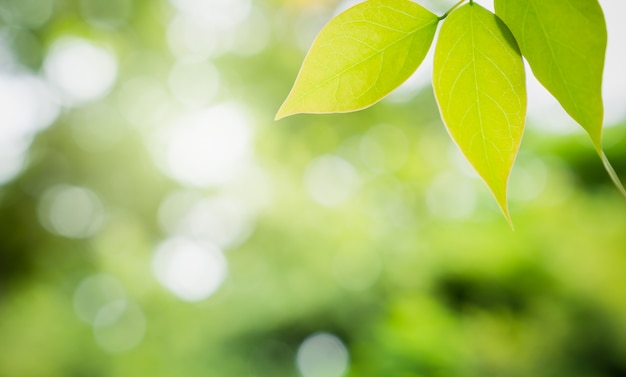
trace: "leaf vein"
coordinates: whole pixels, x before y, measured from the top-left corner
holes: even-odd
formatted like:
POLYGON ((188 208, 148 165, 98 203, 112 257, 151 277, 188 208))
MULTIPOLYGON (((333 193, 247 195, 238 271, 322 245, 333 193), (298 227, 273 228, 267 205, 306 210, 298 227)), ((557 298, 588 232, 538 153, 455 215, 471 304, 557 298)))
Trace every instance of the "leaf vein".
POLYGON ((325 79, 320 81, 320 82, 302 93, 302 94, 294 99, 294 101, 299 101, 303 98, 307 97, 309 94, 330 82, 331 81, 343 75, 357 66, 365 63, 374 58, 382 52, 391 48, 404 40, 408 37, 413 35, 439 21, 435 19, 433 22, 418 27, 389 44, 385 48, 377 50, 376 52, 354 63, 325 79))

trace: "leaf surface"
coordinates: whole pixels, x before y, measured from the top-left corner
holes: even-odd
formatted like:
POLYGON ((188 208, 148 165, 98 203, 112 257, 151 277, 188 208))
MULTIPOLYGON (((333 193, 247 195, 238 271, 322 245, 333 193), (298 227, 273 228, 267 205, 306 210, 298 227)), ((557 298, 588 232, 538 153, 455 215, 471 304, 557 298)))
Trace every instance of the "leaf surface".
POLYGON ((607 32, 603 12, 597 0, 495 0, 495 12, 507 25, 515 37, 535 76, 554 96, 568 113, 588 132, 597 149, 601 149, 601 137, 603 120, 602 79, 607 41, 607 32))
POLYGON ((369 0, 352 7, 331 20, 318 35, 306 57, 291 92, 277 113, 276 119, 298 113, 323 113, 356 111, 372 105, 380 100, 412 75, 424 59, 432 43, 439 19, 436 15, 419 5, 409 0, 369 0))
POLYGON ((525 72, 521 55, 510 31, 494 14, 476 4, 466 4, 451 13, 443 23, 435 50, 433 80, 434 89, 441 114, 448 131, 463 153, 490 188, 504 215, 510 222, 506 197, 507 181, 521 141, 525 121, 526 105, 525 72))

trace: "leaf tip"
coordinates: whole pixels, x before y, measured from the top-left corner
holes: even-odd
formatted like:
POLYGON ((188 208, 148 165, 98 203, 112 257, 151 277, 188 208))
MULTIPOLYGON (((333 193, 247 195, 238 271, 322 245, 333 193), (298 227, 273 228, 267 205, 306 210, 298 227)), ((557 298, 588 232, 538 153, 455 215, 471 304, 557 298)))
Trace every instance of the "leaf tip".
POLYGON ((283 103, 277 112, 274 118, 275 121, 277 121, 281 119, 289 116, 295 114, 295 112, 291 111, 288 109, 286 109, 287 100, 285 103, 283 103))
POLYGON ((502 212, 504 216, 512 231, 514 231, 515 230, 513 222, 507 207, 506 208, 506 204, 504 207, 501 207, 502 212))
POLYGON ((287 115, 284 114, 279 110, 276 114, 274 118, 274 121, 282 120, 281 119, 286 117, 287 115))
POLYGON ((509 211, 507 198, 506 191, 506 186, 504 187, 504 191, 499 192, 494 190, 494 186, 488 185, 489 186, 501 212, 511 228, 511 230, 514 230, 513 222, 509 211))

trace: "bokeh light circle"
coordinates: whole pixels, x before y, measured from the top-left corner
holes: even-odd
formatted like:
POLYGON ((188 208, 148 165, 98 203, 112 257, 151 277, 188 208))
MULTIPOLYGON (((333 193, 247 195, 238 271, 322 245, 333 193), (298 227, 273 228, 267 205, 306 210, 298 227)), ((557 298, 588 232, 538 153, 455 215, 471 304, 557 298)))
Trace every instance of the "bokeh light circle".
POLYGON ((163 230, 172 235, 181 236, 201 242, 212 243, 224 250, 242 243, 250 234, 254 228, 255 216, 252 208, 233 196, 223 195, 208 197, 204 197, 192 191, 182 190, 168 195, 162 202, 159 208, 158 218, 163 230))
POLYGON ((44 68, 45 76, 57 90, 60 96, 66 105, 71 106, 101 98, 110 90, 117 78, 117 61, 115 56, 107 50, 85 39, 74 37, 62 37, 55 41, 44 61, 44 68))
POLYGON ((93 330, 96 341, 101 348, 113 354, 118 354, 127 352, 139 345, 144 338, 147 326, 145 316, 141 308, 134 302, 127 300, 118 300, 112 302, 101 310, 99 312, 94 324, 93 330))
POLYGON ((86 238, 94 235, 100 228, 104 220, 104 211, 102 203, 96 194, 92 191, 88 189, 76 186, 61 184, 53 187, 47 190, 43 195, 40 201, 38 211, 40 223, 49 231, 58 235, 70 238, 86 238))
POLYGON ((304 185, 308 193, 313 200, 322 205, 328 207, 334 207, 342 204, 350 198, 356 191, 360 185, 360 178, 355 168, 346 160, 337 156, 329 155, 325 155, 317 158, 312 161, 307 168, 304 178, 304 185))
POLYGON ((333 334, 321 332, 312 335, 305 339, 297 351, 296 361, 298 369, 302 377, 339 377, 344 376, 348 369, 349 363, 349 354, 347 349, 341 340, 333 334))
POLYGON ((217 247, 210 245, 202 245, 180 237, 176 237, 165 241, 158 246, 154 255, 152 263, 153 270, 160 283, 181 299, 192 302, 204 300, 216 292, 227 276, 227 262, 221 251, 217 247))
POLYGON ((157 159, 165 173, 183 184, 198 187, 206 187, 219 186, 231 181, 243 173, 250 163, 252 152, 252 132, 251 127, 240 105, 233 103, 225 103, 188 113, 173 122, 172 126, 161 132, 157 137, 157 159))
POLYGON ((125 292, 124 288, 120 282, 112 276, 105 274, 96 274, 84 278, 79 284, 74 293, 73 300, 73 305, 76 315, 83 321, 89 324, 94 325, 101 310, 112 303, 121 300, 125 299, 125 292))

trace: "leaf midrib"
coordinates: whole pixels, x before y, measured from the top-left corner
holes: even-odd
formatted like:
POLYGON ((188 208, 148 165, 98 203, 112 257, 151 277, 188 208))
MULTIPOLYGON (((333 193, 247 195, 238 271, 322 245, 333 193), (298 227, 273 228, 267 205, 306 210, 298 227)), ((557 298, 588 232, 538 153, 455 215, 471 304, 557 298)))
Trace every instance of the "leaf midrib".
POLYGON ((494 176, 493 167, 489 157, 486 141, 484 126, 481 109, 480 100, 480 94, 479 83, 476 66, 476 46, 475 39, 474 20, 475 14, 472 10, 470 20, 470 31, 472 47, 472 67, 474 75, 475 86, 476 103, 476 107, 478 115, 482 143, 483 145, 484 155, 488 170, 492 183, 497 182, 494 176))

